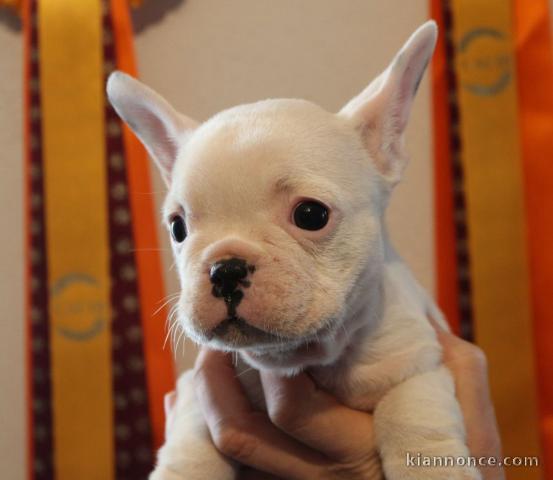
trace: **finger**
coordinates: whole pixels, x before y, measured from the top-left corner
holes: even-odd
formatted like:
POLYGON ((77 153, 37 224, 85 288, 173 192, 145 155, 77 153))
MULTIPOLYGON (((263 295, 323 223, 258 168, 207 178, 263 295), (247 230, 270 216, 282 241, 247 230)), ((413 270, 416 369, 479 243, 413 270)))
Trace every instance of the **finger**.
POLYGON ((465 341, 452 333, 442 325, 431 315, 427 315, 428 320, 430 324, 434 329, 437 337, 440 342, 443 348, 457 345, 465 341))
POLYGON ((443 362, 452 370, 456 368, 459 363, 464 363, 466 357, 470 357, 474 355, 474 350, 479 348, 473 344, 463 339, 444 328, 431 316, 427 316, 429 322, 434 329, 438 340, 443 348, 443 362))
POLYGON ((197 363, 195 377, 195 389, 199 399, 203 413, 215 445, 224 454, 240 463, 285 479, 296 480, 311 478, 319 478, 322 470, 329 462, 324 457, 289 437, 272 425, 267 415, 252 409, 238 380, 229 356, 216 352, 203 351, 197 363))
POLYGON ((438 323, 433 316, 428 314, 427 317, 427 318, 429 322, 433 327, 436 331, 437 333, 442 332, 447 330, 443 328, 443 326, 438 323))
POLYGON ((465 422, 468 446, 472 454, 476 456, 499 456, 501 452, 500 439, 497 423, 489 386, 485 354, 479 348, 469 344, 471 348, 466 350, 459 354, 452 353, 451 357, 455 359, 449 362, 455 383, 456 394, 465 422))
POLYGON ((467 444, 472 454, 476 456, 499 456, 501 451, 500 438, 494 409, 489 388, 487 362, 484 352, 477 346, 456 336, 440 327, 433 319, 428 319, 435 329, 439 340, 443 348, 443 357, 444 363, 452 373, 455 383, 456 395, 463 414, 467 437, 467 444))
POLYGON ((308 375, 302 374, 289 378, 283 377, 267 372, 260 372, 269 416, 275 425, 304 444, 339 462, 344 462, 363 457, 374 448, 373 418, 370 414, 351 409, 339 403, 334 397, 319 389, 308 375))
POLYGON ((456 382, 457 395, 460 402, 465 402, 469 405, 476 405, 480 408, 491 405, 487 373, 487 362, 484 352, 477 346, 443 329, 433 318, 429 316, 429 321, 436 331, 439 340, 443 348, 443 360, 446 366, 448 366, 454 377, 456 382))
POLYGON ((445 317, 437 312, 435 316, 433 313, 428 312, 426 316, 431 324, 434 328, 435 330, 439 331, 448 332, 450 331, 449 326, 445 317))

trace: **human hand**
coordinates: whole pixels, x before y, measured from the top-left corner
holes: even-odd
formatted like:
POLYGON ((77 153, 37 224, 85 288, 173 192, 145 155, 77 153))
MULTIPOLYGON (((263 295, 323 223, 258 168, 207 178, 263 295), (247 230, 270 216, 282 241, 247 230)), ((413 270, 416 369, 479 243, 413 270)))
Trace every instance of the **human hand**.
POLYGON ((361 480, 382 478, 379 456, 376 449, 373 432, 373 420, 371 415, 343 406, 335 398, 318 388, 307 374, 301 374, 292 378, 283 378, 267 372, 260 372, 268 413, 260 412, 252 409, 237 378, 230 356, 203 348, 197 360, 195 379, 196 392, 214 443, 220 451, 246 467, 239 478, 243 480, 255 480, 280 478, 289 480, 324 479, 336 479, 361 480))
MULTIPOLYGON (((473 457, 501 459, 501 442, 494 409, 489 388, 487 362, 485 354, 481 348, 456 336, 440 327, 434 320, 430 319, 443 350, 443 361, 454 377, 457 398, 463 414, 469 451, 473 457)), ((500 466, 485 466, 480 468, 483 480, 505 480, 504 469, 500 466)))
MULTIPOLYGON (((236 376, 230 357, 221 353, 204 349, 199 356, 196 366, 196 391, 215 445, 223 453, 245 466, 240 480, 299 479, 383 479, 373 433, 372 415, 343 406, 326 392, 319 390, 308 375, 302 374, 292 378, 284 378, 265 372, 260 372, 269 414, 253 410, 248 401, 236 376)), ((431 321, 444 351, 444 362, 453 374, 457 396, 464 416, 469 450, 474 457, 501 457, 501 448, 495 415, 489 392, 485 354, 478 347, 447 332, 431 321)), ((504 480, 504 473, 502 467, 480 467, 484 480, 504 480)))

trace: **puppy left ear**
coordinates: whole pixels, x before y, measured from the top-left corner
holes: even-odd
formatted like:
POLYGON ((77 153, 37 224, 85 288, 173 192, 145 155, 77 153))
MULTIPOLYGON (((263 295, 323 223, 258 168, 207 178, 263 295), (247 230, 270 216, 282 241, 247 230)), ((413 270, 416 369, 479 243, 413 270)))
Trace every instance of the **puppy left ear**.
POLYGON ((108 98, 119 115, 129 126, 142 142, 156 163, 165 182, 169 185, 174 164, 178 155, 179 150, 196 127, 198 123, 176 112, 165 99, 148 87, 137 80, 117 70, 109 76, 107 87, 108 98))
POLYGON ((386 70, 380 75, 362 92, 343 107, 339 114, 353 121, 372 157, 379 172, 393 184, 399 181, 407 160, 403 150, 403 135, 408 121, 413 100, 423 75, 433 53, 437 37, 437 24, 433 21, 428 21, 415 31, 397 54, 386 70))

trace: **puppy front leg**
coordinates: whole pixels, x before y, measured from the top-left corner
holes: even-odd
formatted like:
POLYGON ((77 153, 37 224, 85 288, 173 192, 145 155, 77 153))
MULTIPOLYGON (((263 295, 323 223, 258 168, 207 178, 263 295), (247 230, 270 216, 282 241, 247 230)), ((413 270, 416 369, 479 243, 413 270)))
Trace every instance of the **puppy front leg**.
POLYGON ((187 371, 181 375, 177 383, 177 397, 175 406, 168 420, 169 424, 166 433, 166 442, 158 452, 157 465, 149 480, 204 480, 208 479, 227 480, 234 480, 236 476, 236 468, 234 463, 218 452, 211 440, 210 434, 202 414, 198 400, 194 392, 193 379, 193 371, 187 371))
POLYGON ((453 380, 448 370, 442 366, 435 370, 414 376, 393 388, 380 400, 374 412, 376 440, 379 448, 385 474, 387 480, 432 480, 436 479, 471 480, 482 479, 476 466, 467 466, 469 452, 465 440, 465 432, 462 414, 456 399, 453 380))

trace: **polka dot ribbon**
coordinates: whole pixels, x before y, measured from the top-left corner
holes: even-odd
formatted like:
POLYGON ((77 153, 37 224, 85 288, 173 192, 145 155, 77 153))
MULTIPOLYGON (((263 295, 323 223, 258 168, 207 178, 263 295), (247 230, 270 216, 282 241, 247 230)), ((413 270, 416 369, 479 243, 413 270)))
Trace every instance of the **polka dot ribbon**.
POLYGON ((163 394, 172 388, 172 364, 169 352, 162 352, 165 310, 154 316, 164 295, 152 206, 146 157, 105 99, 104 86, 108 75, 118 67, 134 73, 128 4, 121 0, 46 1, 28 0, 22 3, 26 43, 26 114, 28 310, 29 478, 44 480, 55 479, 146 479, 153 466, 154 452, 163 438, 163 394))
POLYGON ((551 270, 545 262, 549 248, 543 248, 551 223, 542 219, 551 190, 547 183, 551 169, 542 160, 551 148, 551 63, 550 16, 546 1, 527 2, 523 0, 475 2, 471 0, 430 0, 431 11, 442 31, 433 62, 433 94, 435 170, 436 244, 438 298, 455 331, 484 348, 489 363, 491 391, 502 436, 504 456, 543 455, 544 467, 524 470, 524 478, 541 478, 551 464, 548 419, 550 415, 548 354, 551 350, 549 309, 543 306, 551 270), (531 261, 537 253, 540 264, 531 261))

